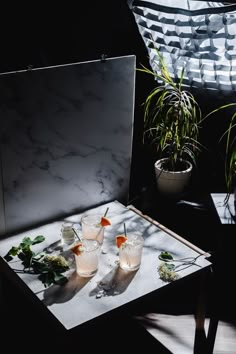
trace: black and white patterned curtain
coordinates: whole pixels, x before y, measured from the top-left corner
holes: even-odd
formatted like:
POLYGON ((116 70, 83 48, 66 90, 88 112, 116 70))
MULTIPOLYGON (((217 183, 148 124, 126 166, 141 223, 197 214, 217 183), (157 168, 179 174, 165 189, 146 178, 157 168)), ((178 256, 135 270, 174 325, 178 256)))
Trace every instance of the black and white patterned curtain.
POLYGON ((190 0, 155 0, 149 1, 135 0, 130 2, 130 6, 136 21, 138 28, 147 48, 151 67, 158 72, 158 68, 156 63, 157 55, 153 45, 160 51, 166 62, 173 78, 179 77, 183 67, 185 68, 183 84, 193 87, 197 87, 230 91, 236 90, 236 4, 221 2, 213 2, 190 0))

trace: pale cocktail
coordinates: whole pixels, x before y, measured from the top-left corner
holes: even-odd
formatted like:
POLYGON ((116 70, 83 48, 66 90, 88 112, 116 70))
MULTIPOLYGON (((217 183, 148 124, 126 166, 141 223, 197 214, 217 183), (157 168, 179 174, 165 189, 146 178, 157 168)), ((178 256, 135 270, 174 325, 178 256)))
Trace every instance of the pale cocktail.
POLYGON ((82 234, 82 238, 85 239, 92 239, 96 240, 102 245, 104 238, 104 228, 101 224, 101 215, 99 214, 86 214, 81 217, 82 234))
POLYGON ((144 240, 142 236, 138 234, 130 234, 125 242, 123 242, 119 248, 119 257, 120 267, 125 270, 137 270, 140 266, 141 262, 142 252, 144 240))
POLYGON ((90 277, 94 275, 97 271, 98 269, 100 250, 100 245, 98 241, 90 239, 83 239, 82 241, 73 247, 72 251, 73 251, 75 255, 76 267, 76 271, 80 276, 85 277, 90 277))

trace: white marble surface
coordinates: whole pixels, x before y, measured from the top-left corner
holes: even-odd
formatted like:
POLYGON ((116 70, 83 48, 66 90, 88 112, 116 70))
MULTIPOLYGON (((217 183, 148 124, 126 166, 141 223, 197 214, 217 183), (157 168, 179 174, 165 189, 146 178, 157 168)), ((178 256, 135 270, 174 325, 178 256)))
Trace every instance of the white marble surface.
MULTIPOLYGON (((132 146, 135 72, 135 56, 108 59, 102 64, 100 60, 95 61, 0 75, 1 152, 2 160, 3 194, 6 232, 17 231, 60 216, 76 212, 116 199, 126 203, 128 195, 132 146)), ((1 225, 0 231, 3 235, 4 225, 1 225)))
MULTIPOLYGON (((26 286, 30 288, 37 297, 66 329, 70 329, 128 303, 149 293, 168 285, 159 278, 157 268, 161 261, 157 258, 160 252, 165 250, 171 252, 175 258, 180 258, 199 255, 198 253, 171 236, 165 231, 155 226, 118 202, 114 201, 96 208, 102 215, 109 206, 108 216, 112 224, 105 229, 105 236, 102 253, 100 257, 99 269, 96 275, 90 279, 81 278, 76 274, 73 263, 71 269, 68 273, 69 281, 64 287, 53 285, 46 290, 36 275, 17 274, 26 286), (115 236, 123 232, 123 225, 125 221, 128 234, 134 230, 140 232, 145 239, 141 265, 139 271, 129 272, 122 271, 117 265, 118 255, 115 243, 115 236), (97 297, 102 292, 103 296, 97 297)), ((37 251, 42 251, 60 238, 60 229, 63 219, 59 221, 36 228, 0 241, 0 256, 4 256, 11 247, 17 245, 25 235, 33 237, 39 235, 43 235, 47 238, 44 243, 34 246, 37 251)), ((195 265, 185 267, 178 273, 181 278, 197 272, 211 264, 201 255, 197 260, 195 265)), ((11 269, 22 269, 21 263, 13 261, 5 264, 11 269)), ((77 214, 67 218, 76 224, 80 222, 81 215, 77 214)))
POLYGON ((236 212, 234 202, 234 194, 231 194, 227 203, 225 205, 225 200, 226 194, 224 193, 212 193, 211 196, 218 215, 220 220, 222 224, 235 224, 236 216, 236 212))

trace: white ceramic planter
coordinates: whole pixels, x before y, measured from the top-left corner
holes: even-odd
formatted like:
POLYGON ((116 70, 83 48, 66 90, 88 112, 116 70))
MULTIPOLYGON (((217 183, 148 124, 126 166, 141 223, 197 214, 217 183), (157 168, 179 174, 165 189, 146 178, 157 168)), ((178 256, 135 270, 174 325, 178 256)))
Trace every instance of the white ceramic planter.
POLYGON ((167 159, 161 159, 156 161, 154 165, 157 185, 158 190, 160 193, 169 197, 177 198, 184 194, 185 191, 187 186, 188 186, 192 171, 193 166, 190 162, 186 161, 186 163, 189 167, 186 169, 187 170, 174 172, 168 171, 163 170, 161 167, 162 162, 166 160, 167 159))

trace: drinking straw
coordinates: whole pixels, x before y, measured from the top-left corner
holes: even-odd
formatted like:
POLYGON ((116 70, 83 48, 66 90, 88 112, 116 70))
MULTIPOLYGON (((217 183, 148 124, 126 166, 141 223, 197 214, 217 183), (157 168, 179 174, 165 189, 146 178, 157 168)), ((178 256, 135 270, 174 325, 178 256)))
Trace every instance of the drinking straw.
POLYGON ((81 241, 81 239, 78 234, 74 228, 72 228, 72 229, 79 241, 81 241))
MULTIPOLYGON (((100 233, 104 227, 105 226, 101 226, 97 234, 95 239, 97 240, 98 237, 100 233)), ((108 212, 109 208, 108 206, 103 216, 103 217, 107 217, 106 216, 108 212)))
POLYGON ((124 234, 127 238, 127 234, 125 222, 124 224, 124 234))

